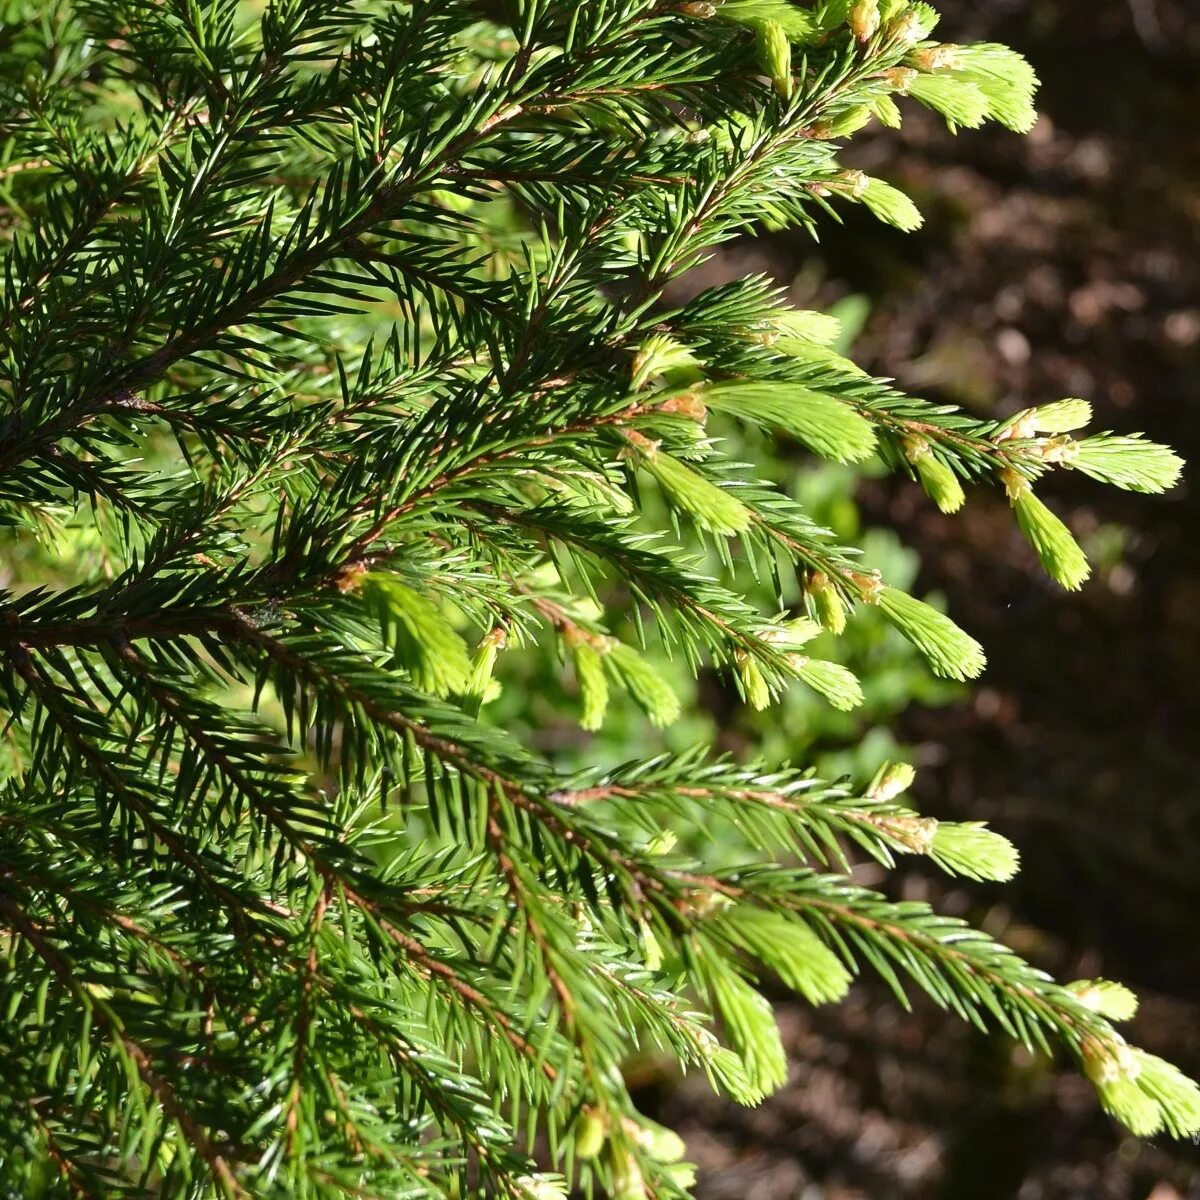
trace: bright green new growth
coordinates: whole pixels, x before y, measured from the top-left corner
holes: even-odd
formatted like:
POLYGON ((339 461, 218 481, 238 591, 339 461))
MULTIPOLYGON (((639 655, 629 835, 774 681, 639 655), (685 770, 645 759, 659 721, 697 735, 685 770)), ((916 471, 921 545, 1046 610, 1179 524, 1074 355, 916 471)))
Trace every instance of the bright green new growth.
POLYGON ((985 654, 979 643, 959 629, 950 619, 933 607, 895 588, 883 587, 869 592, 867 598, 878 605, 886 618, 921 651, 937 674, 950 678, 963 680, 974 678, 981 674, 986 664, 985 654))
POLYGON ((1011 842, 978 822, 951 823, 938 822, 931 836, 929 855, 941 867, 949 873, 980 879, 1006 881, 1014 877, 1019 869, 1019 854, 1011 842))
POLYGON ((569 644, 581 700, 580 726, 586 730, 596 730, 602 727, 609 700, 609 692, 602 655, 591 642, 578 637, 569 644))
POLYGON ((979 128, 988 117, 988 99, 973 81, 952 76, 933 73, 918 75, 908 88, 908 94, 939 113, 952 125, 972 129, 979 128))
POLYGON ((1167 447, 1144 439, 1141 435, 1122 436, 1103 434, 1074 443, 1064 460, 1067 465, 1105 483, 1135 492, 1157 494, 1170 489, 1178 482, 1184 462, 1167 447))
POLYGON ((913 232, 923 225, 923 217, 913 201, 903 192, 882 180, 872 178, 867 180, 858 194, 863 204, 879 219, 906 232, 913 232))
POLYGON ((361 593, 365 601, 376 608, 382 637, 393 650, 399 663, 406 667, 419 687, 437 696, 446 696, 453 692, 461 693, 470 689, 474 670, 466 643, 448 623, 445 615, 429 597, 400 582, 394 575, 377 573, 364 576, 361 593))
POLYGON ((835 709, 846 710, 857 707, 863 700, 863 693, 859 682, 853 673, 840 664, 796 656, 792 664, 797 676, 825 698, 835 709))
POLYGON ((1075 398, 1068 398, 1027 411, 1023 415, 1030 420, 1032 431, 1043 433, 1065 433, 1087 426, 1092 421, 1092 407, 1087 401, 1075 398))
POLYGON ((771 25, 777 26, 784 35, 793 41, 802 42, 814 36, 821 26, 812 13, 785 0, 716 0, 711 6, 711 15, 718 16, 723 20, 735 22, 751 29, 760 30, 771 25))
POLYGON ((804 924, 784 915, 738 904, 722 918, 732 946, 744 946, 749 953, 772 969, 788 987, 795 989, 813 1003, 824 1003, 841 999, 849 989, 852 979, 841 960, 804 924))
POLYGON ((1148 1137, 1162 1130, 1175 1137, 1189 1136, 1200 1122, 1200 1097, 1196 1085, 1171 1064, 1159 1057, 1129 1046, 1116 1034, 1112 1039, 1089 1046, 1084 1057, 1085 1071, 1096 1086, 1105 1107, 1138 1136, 1148 1137))
POLYGON ((693 269, 719 246, 762 227, 807 230, 853 202, 905 230, 921 219, 903 191, 842 166, 839 139, 926 102, 960 125, 1032 123, 1033 71, 1009 50, 931 43, 936 12, 905 0, 604 0, 162 0, 11 0, 0 45, 0 199, 7 233, 0 287, 0 790, 0 1075, 0 1177, 14 1196, 248 1200, 374 1196, 562 1199, 576 1188, 625 1200, 686 1196, 694 1175, 677 1137, 639 1117, 621 1071, 635 1053, 662 1055, 741 1103, 756 1103, 786 1079, 787 1059, 759 980, 772 976, 815 1003, 836 1001, 862 969, 1044 1053, 1060 1049, 1096 1083, 1101 1102, 1140 1134, 1200 1129, 1200 1092, 1171 1066, 1126 1046, 1109 1022, 1132 1015, 1132 997, 1104 980, 1063 986, 962 921, 855 886, 853 863, 919 854, 955 876, 1005 880, 1017 853, 999 833, 922 816, 904 801, 913 770, 890 764, 865 786, 822 783, 801 763, 732 760, 699 744, 681 690, 697 678, 723 706, 771 709, 797 683, 846 709, 863 691, 842 657, 861 610, 874 605, 943 676, 966 680, 984 669, 983 648, 943 613, 897 586, 732 448, 781 431, 789 453, 892 468, 951 512, 973 491, 1006 491, 1048 571, 1074 587, 1087 571, 1071 535, 1029 490, 1059 467, 1140 492, 1170 488, 1181 466, 1171 451, 1135 436, 1071 437, 1091 420, 1083 401, 1049 402, 1000 423, 903 395, 841 356, 834 318, 795 311, 761 278, 695 291, 693 269), (602 750, 613 728, 627 728, 628 763, 602 750))
POLYGON ((1070 590, 1078 590, 1091 574, 1091 568, 1086 556, 1063 521, 1058 517, 1034 494, 1028 481, 1010 472, 1006 479, 1009 497, 1020 529, 1034 549, 1045 571, 1064 587, 1070 590))
POLYGON ((615 642, 608 646, 602 660, 645 713, 653 725, 660 727, 671 724, 678 716, 681 708, 678 695, 657 673, 649 661, 633 647, 615 642))
POLYGON ((1097 980, 1080 980, 1067 985, 1085 1005, 1114 1021, 1130 1021, 1136 1014, 1138 1007, 1137 997, 1131 990, 1119 983, 1098 978, 1097 980))
POLYGON ((961 509, 967 497, 961 483, 951 468, 934 454, 928 442, 912 438, 904 447, 906 457, 913 467, 925 491, 943 513, 952 514, 961 509))
POLYGON ((947 65, 955 77, 978 88, 986 100, 988 117, 1019 133, 1028 132, 1036 122, 1037 116, 1033 103, 1038 84, 1037 76, 1026 60, 1007 47, 993 44, 978 44, 969 46, 949 48, 951 62, 947 65))
POLYGON ((758 32, 760 61, 765 72, 771 80, 778 96, 785 102, 791 98, 794 82, 790 41, 784 25, 779 20, 766 20, 759 25, 758 32))
POLYGON ((752 513, 732 492, 720 488, 674 457, 655 448, 649 448, 642 462, 646 470, 658 481, 669 503, 694 520, 699 528, 715 534, 733 535, 745 532, 751 524, 752 513))
POLYGON ((795 385, 768 383, 716 384, 697 393, 707 406, 764 427, 773 427, 786 432, 820 455, 837 462, 858 462, 870 457, 876 446, 875 431, 870 421, 837 398, 795 385))
POLYGON ((836 342, 842 333, 842 325, 839 319, 831 314, 813 311, 780 308, 774 315, 772 335, 784 339, 793 338, 803 342, 814 342, 820 345, 829 346, 836 342))

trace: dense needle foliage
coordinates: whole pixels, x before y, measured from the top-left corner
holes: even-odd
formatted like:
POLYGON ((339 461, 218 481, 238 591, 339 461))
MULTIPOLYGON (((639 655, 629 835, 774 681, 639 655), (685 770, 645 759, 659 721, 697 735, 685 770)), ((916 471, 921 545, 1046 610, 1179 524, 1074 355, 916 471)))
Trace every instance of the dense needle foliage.
POLYGON ((0 53, 0 287, 0 919, 0 1188, 7 1197, 561 1196, 574 1185, 630 1200, 688 1192, 678 1139, 635 1113, 621 1073, 633 1053, 658 1052, 751 1105, 784 1081, 786 1060, 758 978, 774 976, 815 1003, 837 1000, 864 968, 981 1026, 1075 1060, 1111 1111, 1139 1134, 1200 1129, 1200 1094, 1171 1065, 1127 1045, 1109 1022, 1132 1015, 1133 996, 1105 980, 1060 985, 961 921, 866 891, 847 878, 854 857, 918 854, 971 879, 1008 879, 1016 850, 985 827, 922 818, 904 801, 911 771, 888 764, 872 780, 824 782, 805 769, 648 745, 632 762, 558 753, 496 696, 527 656, 553 648, 560 682, 534 674, 588 731, 641 709, 643 737, 680 716, 679 674, 716 671, 755 710, 807 687, 841 710, 862 698, 855 675, 811 652, 873 608, 948 679, 974 678, 985 664, 976 642, 814 521, 807 507, 730 454, 759 428, 822 460, 881 463, 918 481, 941 510, 957 511, 968 487, 1000 488, 1049 574, 1072 589, 1089 574, 1084 554, 1035 489, 1060 468, 1140 492, 1171 487, 1180 462, 1139 435, 1090 434, 1083 400, 1045 402, 999 424, 903 395, 840 355, 836 319, 794 309, 757 278, 699 291, 673 286, 714 247, 755 228, 813 227, 855 204, 906 230, 921 216, 896 188, 838 164, 841 144, 870 120, 893 127, 915 102, 961 127, 1032 125, 1033 71, 1004 47, 938 44, 932 8, 905 0, 416 0, 4 0, 0 53))

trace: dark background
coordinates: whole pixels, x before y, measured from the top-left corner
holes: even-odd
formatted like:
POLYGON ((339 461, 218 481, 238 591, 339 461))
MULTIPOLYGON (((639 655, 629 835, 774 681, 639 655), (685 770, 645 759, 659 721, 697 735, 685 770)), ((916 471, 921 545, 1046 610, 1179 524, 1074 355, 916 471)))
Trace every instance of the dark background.
MULTIPOLYGON (((739 248, 748 269, 771 271, 802 302, 827 303, 850 291, 870 297, 873 314, 855 353, 860 363, 915 393, 991 415, 1071 395, 1093 401, 1098 429, 1143 430, 1200 465, 1200 4, 1172 0, 941 0, 944 40, 1002 40, 1026 53, 1043 79, 1042 120, 1030 136, 965 132, 956 137, 908 104, 904 130, 857 137, 853 163, 908 188, 928 218, 921 235, 897 235, 865 219, 825 232, 821 248, 782 237, 739 248)), ((900 878, 896 890, 970 917, 1064 979, 1106 975, 1128 981, 1143 998, 1129 1038, 1200 1074, 1200 494, 1194 476, 1164 499, 1123 495, 1060 472, 1046 496, 1081 536, 1098 570, 1081 596, 1067 596, 1039 573, 1002 502, 977 501, 953 521, 939 516, 911 485, 871 484, 859 497, 869 519, 894 525, 923 558, 926 586, 943 590, 957 619, 986 644, 991 669, 962 705, 907 715, 899 732, 918 752, 921 808, 937 816, 987 819, 1021 846, 1024 871, 1004 888, 959 890, 919 874, 900 878)), ((703 1200, 900 1200, 1200 1197, 1200 1146, 1128 1137, 1100 1112, 1090 1088, 1063 1063, 1047 1064, 1000 1040, 983 1038, 921 1003, 905 1015, 883 990, 863 983, 846 1006, 816 1013, 780 998, 781 1024, 794 1060, 789 1087, 758 1111, 738 1112, 712 1099, 703 1085, 659 1086, 643 1102, 682 1129, 701 1171, 703 1200)))

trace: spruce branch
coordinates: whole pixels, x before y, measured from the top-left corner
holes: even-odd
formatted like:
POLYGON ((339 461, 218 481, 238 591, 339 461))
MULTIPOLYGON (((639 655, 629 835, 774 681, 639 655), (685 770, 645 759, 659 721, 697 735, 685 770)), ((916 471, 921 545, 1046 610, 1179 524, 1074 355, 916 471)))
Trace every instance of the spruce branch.
POLYGON ((56 0, 50 21, 0 45, 6 239, 0 290, 0 686, 7 722, 0 748, 0 926, 12 950, 0 971, 5 1074, 17 1099, 0 1130, 0 1159, 29 1194, 50 1179, 67 1194, 189 1196, 497 1195, 559 1200, 576 1184, 632 1200, 686 1194, 692 1174, 677 1138, 637 1114, 621 1069, 630 1054, 652 1046, 754 1104, 784 1077, 783 1047, 755 980, 770 972, 816 1004, 837 999, 861 965, 913 981, 958 1016, 1075 1057, 1108 1109, 1140 1132, 1188 1133, 1200 1120, 1196 1089, 1170 1066, 1125 1045, 1110 1023, 1132 1009, 1109 985, 1061 987, 977 930, 853 886, 855 860, 916 854, 967 878, 1005 880, 1017 867, 1016 849, 979 823, 936 822, 903 799, 912 771, 889 766, 866 786, 822 783, 803 767, 644 749, 699 726, 688 675, 747 711, 772 707, 798 680, 844 711, 865 693, 841 658, 849 619, 873 607, 947 677, 970 678, 984 666, 979 644, 816 521, 771 461, 742 463, 745 426, 844 465, 877 458, 956 512, 974 483, 1002 487, 1047 570, 1071 587, 1087 574, 1079 549, 1032 489, 1059 467, 1132 491, 1163 492, 1178 479, 1179 459, 1139 436, 1083 434, 1091 408, 1065 399, 992 422, 900 393, 838 353, 835 320, 793 310, 761 279, 690 292, 686 273, 719 246, 760 227, 808 229, 853 202, 905 229, 920 217, 902 191, 842 166, 839 143, 873 119, 895 126, 907 95, 961 124, 1031 125, 1034 73, 1009 50, 936 44, 929 5, 728 0, 723 4, 278 0, 259 13, 227 0, 205 5, 56 0), (548 712, 569 660, 589 743, 548 712), (603 765, 622 736, 638 740, 633 762, 603 765))

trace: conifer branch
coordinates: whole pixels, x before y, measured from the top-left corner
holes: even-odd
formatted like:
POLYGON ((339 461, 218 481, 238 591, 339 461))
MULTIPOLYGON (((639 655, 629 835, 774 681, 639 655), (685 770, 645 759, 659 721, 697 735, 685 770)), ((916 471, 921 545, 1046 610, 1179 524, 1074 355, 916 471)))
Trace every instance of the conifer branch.
POLYGON ((1131 1015, 1130 997, 1104 980, 1064 988, 969 926, 852 886, 855 859, 920 854, 951 874, 1004 881, 1017 869, 1016 848, 978 822, 937 822, 908 806, 909 769, 890 765, 866 785, 823 784, 800 764, 735 764, 698 747, 666 757, 645 741, 684 716, 700 728, 689 675, 750 721, 800 681, 839 711, 864 699, 840 637, 859 608, 896 628, 940 675, 963 680, 983 669, 983 649, 941 611, 896 586, 789 493, 794 461, 809 454, 853 469, 874 456, 955 513, 974 482, 999 487, 1047 573, 1076 588, 1090 568, 1068 528, 1037 493, 1058 468, 1139 493, 1173 487, 1181 460, 1138 435, 1087 434, 1090 406, 1069 398, 989 421, 902 394, 840 354, 835 319, 792 310, 765 280, 743 279, 676 301, 676 285, 716 247, 761 227, 807 229, 852 203, 905 230, 921 216, 901 190, 840 165, 840 144, 871 119, 893 127, 918 102, 960 126, 1033 124, 1034 73, 1004 47, 937 44, 931 6, 906 0, 808 6, 784 0, 712 4, 302 0, 171 5, 55 0, 56 19, 0 42, 6 241, 0 291, 0 689, 6 722, 0 746, 0 919, 13 946, 0 974, 16 1189, 198 1200, 215 1196, 496 1195, 561 1200, 575 1186, 633 1200, 688 1192, 679 1139, 638 1117, 620 1070, 629 1053, 653 1045, 736 1099, 755 1104, 785 1077, 783 1046, 755 979, 769 971, 814 1004, 838 999, 860 966, 872 966, 903 996, 903 975, 959 1016, 1075 1058, 1109 1110, 1140 1134, 1200 1129, 1200 1092, 1168 1064, 1125 1045, 1111 1023, 1131 1015), (786 460, 745 439, 745 425, 782 439, 786 460), (557 709, 574 688, 585 742, 557 709))

